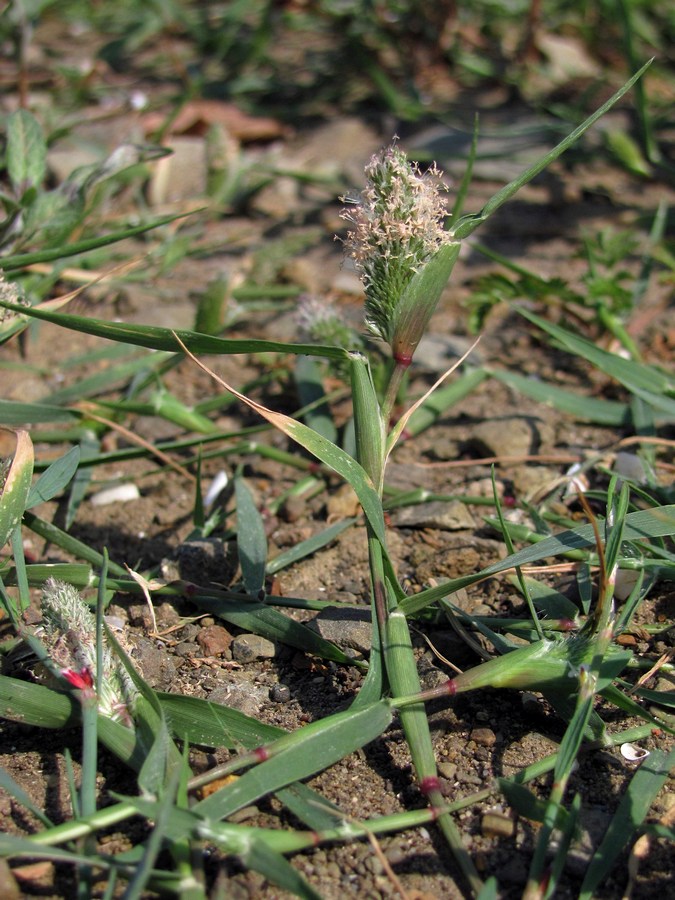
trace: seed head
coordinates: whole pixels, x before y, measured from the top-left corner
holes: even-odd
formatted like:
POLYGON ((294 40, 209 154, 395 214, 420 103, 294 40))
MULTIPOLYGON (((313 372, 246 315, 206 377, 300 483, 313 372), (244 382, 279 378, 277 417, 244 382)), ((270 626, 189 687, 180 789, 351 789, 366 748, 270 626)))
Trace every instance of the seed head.
POLYGON ((414 341, 413 351, 421 335, 405 333, 411 330, 411 317, 400 315, 400 301, 411 281, 444 245, 453 243, 452 235, 443 228, 447 210, 439 169, 433 166, 423 174, 416 163, 410 163, 402 150, 393 144, 371 158, 365 170, 367 185, 365 190, 343 210, 342 217, 353 225, 346 238, 346 248, 354 259, 364 285, 366 295, 365 314, 366 325, 372 334, 390 344, 394 350, 407 347, 414 341))
MULTIPOLYGON (((44 584, 42 593, 43 639, 55 668, 76 689, 91 689, 96 681, 96 620, 73 585, 50 578, 44 584)), ((103 644, 101 690, 98 700, 98 707, 101 714, 130 725, 131 721, 129 710, 133 705, 137 692, 126 670, 118 661, 102 635, 103 644)))
MULTIPOLYGON (((3 272, 0 270, 0 300, 12 304, 26 306, 30 304, 22 294, 19 287, 16 283, 7 280, 3 272)), ((0 323, 15 316, 14 312, 0 307, 0 323)))
POLYGON ((361 338, 345 319, 344 315, 332 304, 310 295, 306 295, 300 299, 297 309, 295 318, 303 340, 308 339, 312 341, 332 346, 338 346, 348 350, 362 350, 363 343, 361 338))

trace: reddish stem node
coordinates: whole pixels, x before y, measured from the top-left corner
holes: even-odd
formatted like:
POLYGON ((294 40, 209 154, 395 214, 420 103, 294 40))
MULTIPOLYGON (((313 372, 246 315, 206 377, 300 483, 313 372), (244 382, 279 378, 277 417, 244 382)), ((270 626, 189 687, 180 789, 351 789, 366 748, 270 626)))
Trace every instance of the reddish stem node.
POLYGON ((394 351, 393 354, 393 358, 396 364, 401 368, 405 370, 411 365, 413 356, 412 354, 407 352, 401 353, 394 351))
POLYGON ((435 792, 441 792, 439 777, 435 775, 433 776, 427 776, 420 780, 420 789, 424 796, 428 796, 435 792))

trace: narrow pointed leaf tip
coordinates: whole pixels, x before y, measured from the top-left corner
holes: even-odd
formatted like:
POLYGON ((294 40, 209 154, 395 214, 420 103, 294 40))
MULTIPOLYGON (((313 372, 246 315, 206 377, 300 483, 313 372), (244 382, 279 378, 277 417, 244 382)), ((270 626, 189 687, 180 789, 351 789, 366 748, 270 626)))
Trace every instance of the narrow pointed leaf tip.
POLYGON ((33 446, 29 433, 24 430, 18 430, 16 434, 16 451, 10 464, 4 463, 0 460, 0 548, 5 544, 23 516, 31 486, 34 462, 33 446))

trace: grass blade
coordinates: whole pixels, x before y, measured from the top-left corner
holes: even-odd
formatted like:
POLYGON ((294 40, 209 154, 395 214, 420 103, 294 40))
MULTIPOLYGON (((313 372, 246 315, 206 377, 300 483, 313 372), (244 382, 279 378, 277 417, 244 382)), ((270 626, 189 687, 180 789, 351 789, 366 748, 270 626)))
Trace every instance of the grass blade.
POLYGON ((78 412, 57 407, 42 403, 28 403, 6 400, 0 400, 0 425, 23 425, 27 423, 62 422, 76 422, 82 417, 78 412))
POLYGON ((267 540, 263 520, 256 506, 250 489, 242 477, 238 476, 235 480, 235 491, 237 514, 237 548, 244 586, 251 596, 256 597, 264 593, 265 571, 267 556, 267 540))
POLYGON ((581 357, 622 384, 632 393, 643 398, 655 408, 675 418, 675 399, 669 399, 675 395, 675 377, 660 369, 631 359, 626 359, 614 353, 610 352, 583 338, 522 308, 516 308, 520 314, 546 332, 570 352, 581 357))
POLYGON ((0 768, 0 787, 33 815, 39 821, 47 828, 51 828, 53 824, 47 815, 35 804, 27 793, 11 776, 4 768, 0 768))
POLYGON ((303 415, 303 419, 307 425, 333 443, 337 442, 337 431, 328 405, 325 399, 325 393, 321 377, 321 370, 316 361, 306 356, 299 356, 296 362, 294 372, 294 377, 299 400, 302 407, 309 407, 303 415))
MULTIPOLYGON (((278 429, 291 438, 340 475, 349 482, 357 495, 372 528, 382 545, 386 544, 385 539, 384 518, 380 498, 367 472, 353 457, 305 425, 284 414, 274 412, 242 394, 210 370, 193 355, 188 347, 184 347, 197 365, 209 374, 225 388, 278 429)), ((341 350, 351 362, 353 356, 341 350)))
MULTIPOLYGON (((428 589, 401 602, 400 608, 409 615, 454 592, 484 579, 489 576, 551 556, 561 555, 573 550, 591 548, 595 546, 595 536, 591 525, 584 525, 577 529, 568 530, 538 542, 485 568, 481 572, 450 580, 439 586, 428 589)), ((675 533, 675 504, 631 513, 626 517, 623 536, 624 540, 632 541, 665 536, 675 533)))
POLYGON ((675 762, 675 749, 669 753, 657 750, 642 762, 625 793, 601 843, 593 857, 584 878, 579 896, 580 900, 589 900, 614 866, 619 855, 641 825, 657 793, 665 782, 675 762))
POLYGON ((173 732, 177 738, 205 746, 222 747, 234 750, 242 747, 251 749, 274 740, 285 733, 283 729, 262 723, 235 709, 191 696, 162 693, 158 693, 158 699, 173 732))
POLYGON ((285 343, 261 340, 230 340, 189 331, 175 331, 157 326, 136 325, 53 312, 47 310, 20 306, 0 300, 0 306, 21 314, 53 323, 62 327, 110 340, 157 350, 177 352, 177 335, 190 352, 204 354, 232 354, 273 352, 301 354, 345 361, 347 352, 338 347, 285 343))
POLYGON ((620 428, 626 426, 630 420, 630 407, 626 404, 614 401, 608 401, 586 396, 562 389, 549 383, 540 381, 506 370, 496 370, 491 373, 495 378, 520 393, 536 401, 574 416, 575 418, 587 420, 601 425, 620 428))
POLYGON ((351 527, 357 521, 354 517, 344 519, 329 526, 315 535, 300 542, 289 549, 280 553, 268 562, 266 566, 266 575, 272 575, 325 547, 338 537, 341 533, 351 527))
POLYGON ((254 601, 221 600, 197 593, 190 598, 195 604, 246 631, 250 631, 265 637, 274 642, 278 641, 304 651, 342 664, 355 665, 355 661, 333 644, 320 637, 317 633, 273 608, 267 605, 254 601))
POLYGON ((29 509, 34 506, 51 499, 60 493, 72 479, 78 467, 80 458, 80 448, 76 446, 49 465, 32 486, 25 504, 25 508, 29 509))
MULTIPOLYGON (((29 433, 24 430, 16 431, 16 450, 12 461, 2 483, 2 492, 0 496, 0 549, 6 544, 16 527, 20 524, 30 490, 33 471, 34 459, 33 445, 29 433)), ((3 474, 0 470, 0 482, 3 474)))
MULTIPOLYGON (((137 236, 185 217, 194 213, 180 213, 159 218, 150 222, 120 230, 103 236, 66 244, 62 246, 39 251, 3 257, 3 269, 6 274, 33 264, 48 262, 87 252, 128 238, 137 236)), ((30 308, 21 308, 15 310, 27 315, 31 314, 30 308)))
POLYGON ((285 858, 282 854, 273 849, 264 841, 253 838, 249 843, 246 851, 240 854, 241 861, 248 867, 260 873, 277 886, 284 889, 305 900, 322 900, 321 895, 310 886, 301 875, 285 858))
POLYGON ((392 714, 389 702, 383 700, 355 712, 350 710, 332 715, 311 724, 281 739, 267 748, 270 758, 248 771, 233 783, 195 805, 192 811, 207 818, 222 819, 267 794, 317 773, 378 737, 390 725, 392 714))
POLYGON ((543 156, 511 182, 494 194, 478 214, 463 217, 453 229, 454 236, 461 239, 467 237, 493 213, 519 191, 527 183, 539 174, 570 147, 599 119, 615 105, 630 89, 644 73, 651 64, 650 59, 608 100, 550 151, 543 156))

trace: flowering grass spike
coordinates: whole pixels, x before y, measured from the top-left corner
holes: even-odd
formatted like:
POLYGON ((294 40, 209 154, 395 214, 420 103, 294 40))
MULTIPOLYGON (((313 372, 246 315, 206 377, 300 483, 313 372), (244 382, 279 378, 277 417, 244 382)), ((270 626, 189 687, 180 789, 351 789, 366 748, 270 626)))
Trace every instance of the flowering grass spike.
POLYGON ((445 248, 459 246, 444 226, 448 212, 439 170, 434 166, 422 174, 417 164, 409 162, 404 152, 395 145, 391 145, 372 158, 366 169, 367 187, 341 215, 354 227, 348 233, 346 246, 355 261, 365 288, 365 320, 370 333, 391 345, 395 361, 407 366, 435 308, 445 281, 438 290, 410 291, 429 262, 445 248))
MULTIPOLYGON (((43 632, 41 636, 49 652, 54 667, 75 689, 91 689, 95 683, 96 665, 96 620, 76 590, 72 585, 50 578, 44 583, 42 595, 43 632)), ((131 726, 130 713, 137 691, 126 671, 116 660, 104 637, 101 688, 98 704, 99 713, 131 726)))

